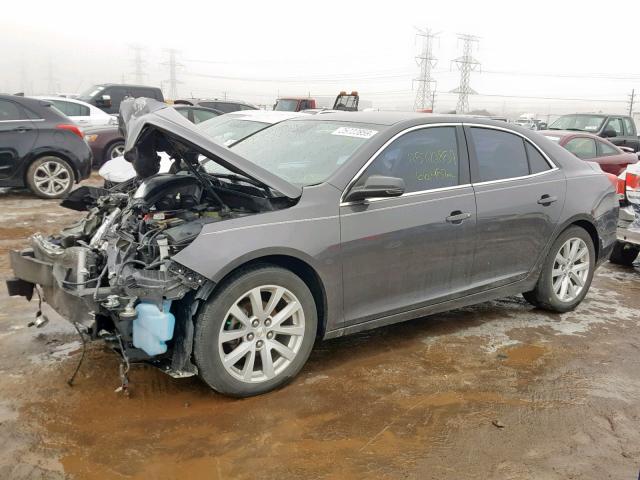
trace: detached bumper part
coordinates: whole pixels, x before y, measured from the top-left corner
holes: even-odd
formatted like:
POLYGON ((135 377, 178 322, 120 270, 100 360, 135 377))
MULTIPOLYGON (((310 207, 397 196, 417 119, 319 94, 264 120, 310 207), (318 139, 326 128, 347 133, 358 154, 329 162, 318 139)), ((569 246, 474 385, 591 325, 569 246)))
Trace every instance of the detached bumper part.
POLYGON ((640 221, 637 217, 636 210, 633 206, 628 206, 619 210, 619 218, 617 228, 617 240, 624 243, 628 243, 640 246, 640 225, 637 225, 640 221))

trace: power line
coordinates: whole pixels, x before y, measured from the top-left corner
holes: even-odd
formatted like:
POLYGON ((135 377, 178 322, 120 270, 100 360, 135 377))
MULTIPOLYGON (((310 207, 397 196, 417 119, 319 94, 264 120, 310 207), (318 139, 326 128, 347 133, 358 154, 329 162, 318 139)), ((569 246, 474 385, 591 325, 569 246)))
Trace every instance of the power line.
POLYGON ((54 94, 57 89, 56 86, 57 81, 54 75, 52 62, 50 61, 48 65, 47 86, 47 93, 50 94, 54 94))
POLYGON ((134 66, 134 71, 135 81, 138 85, 144 83, 144 75, 145 77, 144 68, 146 62, 143 58, 142 53, 144 48, 138 45, 129 45, 129 47, 133 52, 133 57, 132 62, 134 66))
POLYGON ((477 93, 470 87, 470 76, 471 72, 479 67, 480 63, 472 56, 473 44, 478 42, 478 37, 466 34, 459 34, 458 39, 463 41, 463 52, 461 56, 453 60, 460 72, 460 83, 458 87, 451 92, 459 94, 456 109, 456 113, 465 113, 469 110, 468 95, 477 93))
POLYGON ((182 82, 177 79, 177 68, 184 66, 176 61, 176 54, 180 52, 174 49, 168 49, 166 50, 169 54, 169 60, 162 65, 169 65, 169 98, 174 100, 178 98, 177 85, 182 82))
POLYGON ((420 68, 420 77, 413 79, 419 83, 414 104, 414 110, 423 110, 430 101, 432 110, 435 99, 435 86, 436 82, 432 77, 432 68, 436 66, 437 61, 433 53, 433 41, 439 34, 433 34, 429 28, 423 30, 417 29, 417 36, 422 38, 422 43, 421 54, 415 58, 420 68))

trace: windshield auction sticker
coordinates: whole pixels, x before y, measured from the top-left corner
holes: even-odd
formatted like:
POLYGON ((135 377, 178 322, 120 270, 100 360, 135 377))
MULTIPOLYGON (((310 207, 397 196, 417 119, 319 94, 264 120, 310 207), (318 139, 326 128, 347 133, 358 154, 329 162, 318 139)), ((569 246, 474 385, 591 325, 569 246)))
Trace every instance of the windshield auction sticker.
POLYGON ((357 128, 349 127, 341 127, 330 133, 333 135, 353 137, 360 138, 368 139, 374 136, 379 131, 368 129, 357 128))

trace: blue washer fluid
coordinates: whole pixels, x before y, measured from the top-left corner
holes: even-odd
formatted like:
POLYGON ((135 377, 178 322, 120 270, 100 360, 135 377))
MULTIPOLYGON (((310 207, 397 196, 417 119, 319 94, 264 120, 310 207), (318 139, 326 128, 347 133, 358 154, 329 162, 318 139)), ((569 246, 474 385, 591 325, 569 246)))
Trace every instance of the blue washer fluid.
POLYGON ((175 325, 175 316, 170 312, 171 300, 163 300, 161 311, 155 303, 142 301, 135 308, 137 316, 133 323, 133 343, 135 347, 141 349, 151 356, 161 354, 167 352, 167 346, 165 342, 172 339, 175 325))

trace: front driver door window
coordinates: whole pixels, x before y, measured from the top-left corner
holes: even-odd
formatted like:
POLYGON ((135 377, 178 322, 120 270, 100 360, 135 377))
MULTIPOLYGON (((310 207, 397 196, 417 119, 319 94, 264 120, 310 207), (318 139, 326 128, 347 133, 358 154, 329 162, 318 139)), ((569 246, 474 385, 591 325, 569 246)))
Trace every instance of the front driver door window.
POLYGON ((355 324, 462 295, 468 285, 473 256, 475 221, 475 202, 473 190, 468 181, 469 176, 468 163, 462 127, 450 126, 435 126, 416 129, 399 136, 377 155, 353 186, 361 184, 371 175, 383 175, 403 178, 406 187, 405 194, 400 197, 372 200, 366 203, 344 204, 340 207, 343 263, 345 318, 347 324, 355 324))

